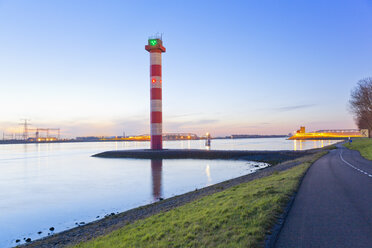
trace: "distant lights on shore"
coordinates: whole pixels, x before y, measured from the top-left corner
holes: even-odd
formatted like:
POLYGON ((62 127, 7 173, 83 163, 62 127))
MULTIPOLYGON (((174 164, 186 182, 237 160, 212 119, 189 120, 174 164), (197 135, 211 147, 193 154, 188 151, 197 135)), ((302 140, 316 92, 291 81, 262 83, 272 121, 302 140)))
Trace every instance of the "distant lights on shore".
POLYGON ((205 145, 208 150, 210 150, 211 140, 210 134, 208 131, 206 134, 205 145))

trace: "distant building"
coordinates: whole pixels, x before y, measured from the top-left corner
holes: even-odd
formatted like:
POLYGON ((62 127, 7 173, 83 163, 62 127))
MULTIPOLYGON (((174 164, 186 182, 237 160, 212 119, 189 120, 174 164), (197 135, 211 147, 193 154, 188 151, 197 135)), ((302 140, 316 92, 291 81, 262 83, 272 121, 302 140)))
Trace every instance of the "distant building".
POLYGON ((195 134, 189 133, 188 133, 167 133, 163 134, 163 140, 195 140, 200 138, 195 134))
POLYGON ((298 129, 296 133, 301 133, 302 134, 306 133, 305 128, 305 126, 301 126, 299 130, 298 129))
POLYGON ((311 140, 332 139, 346 139, 350 138, 363 137, 360 131, 355 129, 342 129, 324 130, 320 130, 313 132, 306 133, 305 128, 304 126, 301 126, 299 130, 297 130, 295 134, 288 139, 293 140, 311 140))
POLYGON ((100 139, 100 137, 90 136, 86 136, 88 137, 76 137, 76 140, 79 141, 99 141, 100 139))
MULTIPOLYGON (((147 134, 143 135, 131 136, 124 137, 122 136, 118 136, 104 137, 98 138, 99 140, 112 141, 149 141, 151 137, 147 134)), ((195 140, 200 139, 196 134, 190 133, 163 133, 162 136, 162 140, 195 140)))

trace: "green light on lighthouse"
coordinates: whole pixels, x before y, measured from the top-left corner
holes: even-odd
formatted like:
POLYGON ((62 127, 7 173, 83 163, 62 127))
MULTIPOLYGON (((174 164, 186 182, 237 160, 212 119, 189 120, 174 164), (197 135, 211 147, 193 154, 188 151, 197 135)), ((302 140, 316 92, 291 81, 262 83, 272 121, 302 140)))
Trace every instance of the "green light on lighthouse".
POLYGON ((150 45, 153 46, 157 45, 158 41, 155 39, 150 39, 149 42, 150 45))

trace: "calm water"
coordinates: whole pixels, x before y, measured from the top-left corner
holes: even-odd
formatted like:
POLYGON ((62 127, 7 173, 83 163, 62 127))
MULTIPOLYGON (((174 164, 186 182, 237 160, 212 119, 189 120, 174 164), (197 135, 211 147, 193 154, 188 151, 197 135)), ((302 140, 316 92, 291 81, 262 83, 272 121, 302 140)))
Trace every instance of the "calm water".
MULTIPOLYGON (((149 142, 95 142, 93 143, 80 143, 0 145, 0 247, 10 247, 16 245, 15 240, 29 237, 35 239, 48 235, 50 227, 54 227, 56 232, 75 227, 76 223, 87 222, 101 218, 107 214, 120 212, 156 201, 161 197, 166 198, 193 190, 256 171, 268 165, 263 163, 240 161, 206 160, 166 160, 158 161, 127 159, 106 159, 89 157, 93 154, 107 150, 145 148, 149 147, 149 142), (43 234, 36 234, 41 230, 43 234)), ((240 150, 295 150, 316 148, 331 144, 336 141, 288 141, 282 138, 263 139, 212 140, 211 149, 240 150)), ((164 148, 198 148, 205 149, 204 141, 174 141, 164 143, 164 148)))

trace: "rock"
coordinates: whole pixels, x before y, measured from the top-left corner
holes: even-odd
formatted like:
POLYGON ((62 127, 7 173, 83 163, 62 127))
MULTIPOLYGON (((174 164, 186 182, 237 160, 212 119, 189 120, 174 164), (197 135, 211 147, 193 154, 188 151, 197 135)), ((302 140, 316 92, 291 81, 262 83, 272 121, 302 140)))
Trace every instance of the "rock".
POLYGON ((112 216, 113 216, 116 214, 114 213, 109 214, 112 216))
POLYGON ((56 229, 54 227, 50 227, 49 229, 50 231, 54 231, 56 229))
POLYGON ((85 224, 85 222, 81 222, 78 224, 83 225, 85 224))
POLYGON ((24 241, 28 242, 31 242, 31 238, 28 238, 24 241))
POLYGON ((158 198, 160 202, 161 201, 165 199, 164 198, 160 197, 158 198))
POLYGON ((40 235, 42 232, 43 231, 39 231, 38 234, 40 235))
POLYGON ((96 218, 99 218, 101 216, 96 216, 96 218))
POLYGON ((14 242, 19 243, 21 241, 18 239, 14 242))

